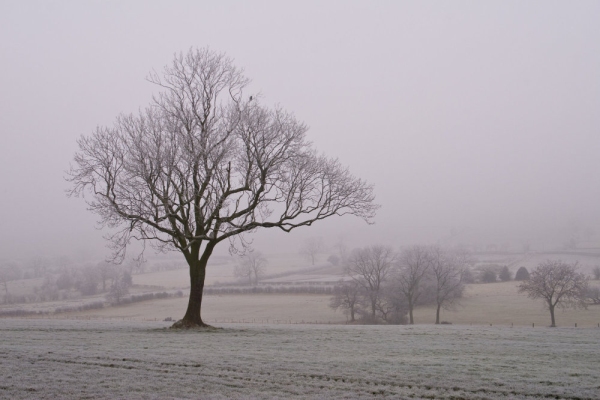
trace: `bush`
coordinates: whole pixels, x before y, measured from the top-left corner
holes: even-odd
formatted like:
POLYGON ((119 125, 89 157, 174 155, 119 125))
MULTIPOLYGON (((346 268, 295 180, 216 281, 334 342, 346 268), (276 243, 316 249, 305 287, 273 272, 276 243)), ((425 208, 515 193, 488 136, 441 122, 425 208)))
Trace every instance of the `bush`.
POLYGON ((593 270, 593 275, 595 280, 600 280, 600 266, 596 266, 593 270))
POLYGON ((467 284, 471 284, 477 282, 473 273, 470 269, 466 269, 463 274, 463 282, 467 284))
POLYGON ((501 270, 499 274, 499 277, 501 281, 506 282, 511 280, 512 278, 509 268, 506 266, 504 266, 501 270))
POLYGON ((336 255, 330 255, 327 260, 327 261, 331 263, 332 265, 337 266, 340 264, 340 258, 336 255))
POLYGON ((524 267, 520 267, 517 271, 517 272, 515 276, 515 281, 521 281, 528 280, 529 278, 529 274, 528 270, 524 267))
POLYGON ((484 283, 492 283, 496 282, 497 278, 497 276, 495 271, 491 269, 484 270, 481 276, 481 281, 484 283))

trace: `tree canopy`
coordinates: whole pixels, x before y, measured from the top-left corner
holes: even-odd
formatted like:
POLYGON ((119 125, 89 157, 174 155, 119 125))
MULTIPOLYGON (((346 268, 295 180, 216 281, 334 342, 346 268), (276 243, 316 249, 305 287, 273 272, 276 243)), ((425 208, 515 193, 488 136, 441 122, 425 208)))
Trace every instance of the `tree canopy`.
POLYGON ((336 215, 355 215, 370 223, 378 207, 374 202, 373 187, 352 174, 336 160, 317 153, 306 138, 307 126, 280 107, 267 108, 258 99, 244 94, 249 81, 226 55, 203 48, 176 55, 172 63, 164 68, 162 75, 152 72, 147 79, 161 90, 153 98, 150 105, 136 114, 120 114, 112 127, 99 127, 90 135, 81 137, 77 142, 79 147, 67 178, 72 184, 71 195, 84 195, 91 211, 98 215, 102 224, 111 229, 110 238, 116 260, 121 260, 131 239, 148 241, 160 251, 175 250, 182 253, 190 268, 191 290, 189 307, 183 320, 189 325, 203 325, 200 310, 206 265, 216 245, 227 239, 232 246, 245 247, 244 234, 260 228, 278 228, 285 232, 336 215))
POLYGON ((539 264, 531 273, 528 279, 519 284, 518 288, 519 292, 527 294, 527 296, 533 299, 543 299, 551 315, 551 326, 556 327, 555 316, 555 307, 586 307, 585 300, 587 296, 588 287, 588 279, 584 274, 577 272, 577 263, 572 264, 568 264, 558 260, 548 260, 539 264))

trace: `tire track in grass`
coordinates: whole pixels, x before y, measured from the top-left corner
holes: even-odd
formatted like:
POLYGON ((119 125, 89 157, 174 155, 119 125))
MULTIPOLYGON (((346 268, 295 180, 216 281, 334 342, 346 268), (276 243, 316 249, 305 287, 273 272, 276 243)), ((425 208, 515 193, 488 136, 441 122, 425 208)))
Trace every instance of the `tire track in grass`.
MULTIPOLYGON (((96 357, 85 359, 69 359, 43 357, 31 360, 32 364, 40 363, 74 365, 96 368, 106 368, 127 370, 136 370, 136 376, 143 376, 148 379, 169 375, 176 380, 182 380, 186 377, 200 377, 206 383, 243 391, 250 384, 268 385, 264 389, 271 392, 286 393, 294 396, 315 395, 326 391, 332 394, 351 393, 355 395, 380 397, 395 396, 418 396, 424 398, 470 399, 475 398, 512 398, 535 399, 594 400, 590 397, 570 396, 553 393, 534 393, 522 391, 485 388, 472 389, 456 385, 449 387, 418 383, 412 383, 347 376, 312 373, 302 373, 290 371, 269 371, 227 366, 212 365, 199 363, 157 362, 133 358, 96 357)), ((35 388, 22 388, 26 391, 35 391, 35 388)), ((8 390, 11 388, 3 385, 0 390, 8 390)))

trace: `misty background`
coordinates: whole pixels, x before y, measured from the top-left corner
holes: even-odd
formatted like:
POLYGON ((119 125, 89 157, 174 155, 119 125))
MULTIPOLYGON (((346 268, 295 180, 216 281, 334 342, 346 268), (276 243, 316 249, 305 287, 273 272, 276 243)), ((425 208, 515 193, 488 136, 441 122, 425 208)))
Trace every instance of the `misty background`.
MULTIPOLYGON (((330 246, 341 239, 350 247, 377 243, 395 246, 423 243, 508 246, 517 250, 529 243, 534 251, 559 248, 576 237, 580 248, 600 243, 600 23, 600 2, 591 1, 565 2, 547 1, 443 2, 356 1, 250 2, 220 1, 3 1, 0 7, 0 260, 38 256, 103 257, 110 253, 83 199, 65 197, 69 185, 64 179, 80 135, 88 135, 98 126, 110 126, 120 112, 130 113, 146 106, 158 89, 144 79, 152 69, 160 71, 178 52, 205 46, 227 53, 252 81, 248 94, 261 94, 263 103, 279 104, 309 126, 308 136, 319 151, 336 157, 356 175, 373 184, 380 208, 374 226, 352 217, 334 218, 288 234, 273 229, 256 232, 253 245, 263 252, 297 252, 303 239, 320 236, 330 246)), ((218 252, 226 255, 227 245, 223 244, 218 252)))

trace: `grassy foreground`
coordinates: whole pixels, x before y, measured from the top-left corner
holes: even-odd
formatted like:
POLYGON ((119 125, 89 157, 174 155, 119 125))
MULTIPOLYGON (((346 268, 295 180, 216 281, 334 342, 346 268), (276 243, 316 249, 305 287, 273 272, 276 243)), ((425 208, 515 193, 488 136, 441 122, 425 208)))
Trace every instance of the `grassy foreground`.
POLYGON ((600 391, 599 347, 600 329, 548 328, 537 329, 497 327, 443 326, 245 325, 221 324, 224 329, 214 332, 181 332, 165 330, 165 322, 37 320, 3 319, 0 328, 0 398, 24 399, 35 398, 120 398, 137 399, 188 398, 218 399, 235 398, 333 398, 352 399, 373 398, 514 399, 552 398, 563 399, 595 399, 600 391))

